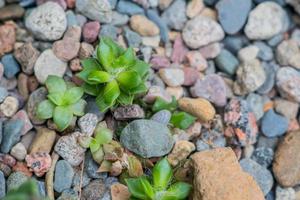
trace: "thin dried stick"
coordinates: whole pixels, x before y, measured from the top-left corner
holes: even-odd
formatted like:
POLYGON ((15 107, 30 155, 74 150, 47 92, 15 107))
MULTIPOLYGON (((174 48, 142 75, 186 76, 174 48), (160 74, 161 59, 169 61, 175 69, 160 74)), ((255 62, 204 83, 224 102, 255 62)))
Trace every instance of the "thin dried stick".
POLYGON ((56 164, 59 158, 59 155, 57 153, 53 152, 51 158, 52 156, 52 163, 50 168, 46 175, 46 177, 45 181, 47 194, 49 199, 51 200, 55 200, 54 193, 53 184, 54 172, 56 164))

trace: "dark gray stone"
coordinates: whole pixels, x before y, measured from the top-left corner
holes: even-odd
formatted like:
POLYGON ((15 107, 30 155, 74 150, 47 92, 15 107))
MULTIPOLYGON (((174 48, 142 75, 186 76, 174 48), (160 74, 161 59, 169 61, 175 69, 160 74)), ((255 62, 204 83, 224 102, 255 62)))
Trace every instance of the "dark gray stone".
POLYGON ((245 158, 240 161, 240 164, 243 170, 248 173, 253 177, 260 187, 262 191, 264 194, 265 195, 271 190, 274 182, 271 172, 267 169, 263 167, 251 159, 245 158))
POLYGON ((255 149, 251 157, 251 158, 259 164, 267 168, 272 164, 274 153, 273 149, 265 147, 260 147, 255 149))
POLYGON ((95 101, 95 98, 89 97, 85 99, 87 103, 86 107, 85 108, 85 113, 92 113, 96 115, 97 115, 98 119, 98 121, 102 121, 104 119, 105 113, 101 112, 98 107, 95 101))
POLYGON ((124 147, 144 158, 159 157, 168 154, 171 150, 173 146, 174 142, 168 127, 162 124, 152 120, 135 120, 127 125, 123 130, 121 134, 120 140, 124 147))
POLYGON ((145 113, 143 109, 137 104, 133 104, 133 105, 120 106, 114 110, 113 115, 116 120, 123 120, 136 119, 140 119, 145 117, 145 113))
POLYGON ((45 182, 41 181, 37 181, 38 189, 40 195, 44 197, 46 197, 46 191, 45 182))
POLYGON ((72 167, 68 162, 64 160, 59 160, 61 161, 58 161, 55 168, 54 185, 54 190, 60 193, 64 190, 66 189, 70 189, 71 188, 74 174, 74 171, 72 167))
POLYGON ((107 173, 101 173, 97 172, 98 168, 99 168, 99 164, 98 164, 94 161, 90 152, 91 151, 88 151, 85 156, 85 163, 84 170, 90 178, 97 179, 105 179, 107 177, 107 173))
POLYGON ((78 194, 77 192, 72 189, 66 189, 68 190, 64 190, 59 198, 56 199, 58 200, 77 200, 79 199, 78 194))
POLYGON ((241 30, 244 25, 245 24, 252 5, 252 1, 250 0, 244 0, 241 4, 240 0, 220 0, 215 6, 218 12, 218 18, 225 32, 229 34, 234 34, 241 30))
POLYGON ((1 152, 6 153, 8 153, 14 145, 20 141, 21 137, 21 133, 24 123, 22 120, 16 119, 18 120, 10 120, 5 122, 4 124, 3 135, 3 139, 1 145, 1 152))
POLYGON ((30 94, 30 95, 27 102, 27 112, 30 119, 33 124, 41 124, 45 122, 45 120, 41 120, 37 118, 36 113, 35 114, 38 105, 40 102, 46 99, 47 91, 45 87, 41 87, 39 88, 30 94))
POLYGON ((103 181, 104 180, 98 179, 90 182, 90 184, 85 187, 82 192, 82 200, 99 200, 103 197, 106 190, 105 185, 103 181))

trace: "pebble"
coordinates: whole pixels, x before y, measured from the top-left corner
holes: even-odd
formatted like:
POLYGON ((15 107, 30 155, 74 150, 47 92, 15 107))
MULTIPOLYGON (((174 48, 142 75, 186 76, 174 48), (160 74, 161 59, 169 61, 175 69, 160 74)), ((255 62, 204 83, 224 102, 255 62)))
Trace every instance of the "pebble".
POLYGON ((3 134, 3 136, 1 146, 1 152, 6 153, 8 153, 15 144, 20 141, 21 133, 22 128, 24 123, 20 120, 9 120, 4 123, 3 134))
POLYGON ((172 151, 171 152, 167 157, 167 158, 172 167, 179 165, 178 164, 183 162, 183 161, 187 159, 187 157, 195 150, 195 146, 192 142, 181 140, 183 141, 177 141, 174 146, 172 151))
POLYGON ((273 179, 271 172, 267 169, 263 167, 251 159, 247 158, 240 160, 240 164, 243 170, 251 175, 255 180, 260 187, 265 196, 272 188, 274 182, 273 179))
POLYGON ((44 123, 45 120, 41 120, 36 117, 36 110, 39 103, 46 99, 47 91, 45 87, 40 87, 40 88, 32 92, 29 97, 27 103, 27 110, 26 110, 29 117, 33 124, 40 124, 44 123))
POLYGON ((159 70, 159 75, 165 83, 169 86, 175 87, 178 86, 182 85, 184 82, 184 73, 182 69, 176 68, 163 68, 159 70))
POLYGON ((254 114, 257 121, 261 119, 263 117, 264 113, 264 98, 261 96, 255 93, 251 93, 247 96, 246 100, 248 105, 250 109, 254 114))
POLYGON ((166 92, 162 87, 156 86, 151 86, 148 91, 148 92, 144 97, 144 101, 148 103, 154 103, 154 101, 155 101, 157 97, 159 97, 168 102, 171 102, 172 101, 172 97, 166 93, 166 92))
POLYGON ((206 122, 212 120, 214 117, 216 112, 215 109, 210 102, 203 98, 194 98, 196 99, 190 98, 185 97, 178 100, 178 105, 180 109, 198 118, 202 121, 206 122))
POLYGON ((276 112, 284 116, 289 119, 295 119, 297 116, 299 107, 298 103, 297 103, 283 99, 279 98, 274 101, 274 104, 276 112))
POLYGON ((297 185, 299 183, 300 179, 300 174, 299 163, 300 159, 299 158, 299 153, 298 155, 300 144, 299 146, 300 137, 300 133, 299 131, 295 131, 293 132, 289 132, 278 145, 276 150, 275 153, 272 169, 275 177, 277 181, 281 186, 288 187, 293 187, 297 185))
POLYGON ((167 86, 166 91, 169 95, 174 96, 176 100, 177 100, 183 96, 184 95, 184 91, 183 87, 168 87, 167 86))
POLYGON ((184 0, 175 0, 161 15, 161 19, 167 24, 170 29, 181 30, 184 26, 184 25, 187 20, 185 8, 186 8, 186 1, 184 0))
POLYGON ((71 188, 74 175, 74 171, 72 167, 68 162, 64 160, 61 160, 57 162, 55 167, 54 184, 53 182, 54 189, 55 191, 60 193, 67 189, 69 189, 71 188))
POLYGON ((82 59, 90 57, 93 53, 94 52, 94 48, 91 44, 84 42, 82 42, 80 46, 79 53, 79 58, 82 59))
POLYGON ((297 68, 295 69, 300 69, 300 51, 297 42, 294 40, 285 40, 279 44, 276 49, 276 58, 279 64, 285 66, 291 66, 297 68))
POLYGON ((1 104, 8 95, 8 92, 6 88, 4 87, 0 87, 0 102, 1 104))
POLYGON ((34 67, 34 72, 37 79, 41 84, 44 84, 46 80, 49 75, 55 75, 61 77, 63 76, 65 72, 67 67, 67 63, 63 61, 56 57, 54 53, 51 49, 48 49, 41 53, 41 54, 37 60, 34 67))
POLYGON ((252 1, 250 0, 246 0, 242 2, 244 3, 240 3, 239 0, 220 0, 215 6, 217 10, 218 14, 218 18, 224 30, 227 34, 235 34, 240 31, 246 22, 247 18, 252 6, 252 1))
POLYGON ((172 148, 174 143, 169 130, 167 126, 152 120, 135 120, 127 125, 122 131, 120 139, 121 142, 124 147, 140 156, 146 158, 157 157, 165 155, 170 152, 172 148))
POLYGON ((87 186, 90 182, 91 180, 86 172, 84 170, 81 174, 81 169, 79 168, 74 168, 74 177, 72 183, 73 188, 78 191, 79 189, 80 191, 81 187, 83 187, 87 186), (82 180, 81 182, 81 178, 82 176, 82 180))
POLYGON ((28 151, 29 151, 29 148, 32 142, 34 137, 35 137, 36 133, 35 131, 29 131, 26 135, 22 136, 21 140, 20 142, 25 146, 28 151))
POLYGON ((216 22, 210 18, 199 15, 192 19, 188 21, 187 22, 184 27, 182 33, 183 39, 187 46, 193 49, 197 49, 198 48, 214 42, 218 42, 224 38, 224 33, 221 26, 216 22))
POLYGON ((90 113, 88 113, 83 116, 79 118, 78 123, 78 125, 81 131, 81 133, 83 133, 89 136, 93 136, 92 135, 95 129, 98 122, 98 118, 96 114, 90 113))
POLYGON ((296 70, 294 68, 288 67, 282 67, 277 71, 276 78, 276 85, 280 94, 282 97, 287 99, 288 100, 294 101, 299 103, 300 101, 300 73, 296 70))
POLYGON ((113 184, 110 189, 111 189, 110 192, 112 197, 111 198, 111 199, 116 200, 125 200, 130 198, 130 193, 127 186, 124 185, 119 183, 115 183, 117 184, 113 184))
POLYGON ((255 7, 250 13, 248 19, 248 21, 244 29, 246 36, 250 39, 258 40, 262 40, 269 39, 281 32, 284 28, 285 19, 286 15, 285 11, 277 4, 273 2, 263 2, 255 7))
POLYGON ((156 25, 156 24, 149 20, 149 19, 142 15, 135 15, 130 18, 130 24, 131 28, 142 36, 155 36, 159 34, 159 29, 156 25))
POLYGON ((214 43, 212 43, 200 48, 199 50, 201 54, 202 54, 204 58, 209 59, 213 59, 217 57, 220 53, 221 51, 221 47, 220 43, 216 42, 214 43))
POLYGON ((3 7, 0 6, 0 21, 10 20, 13 19, 17 19, 22 18, 25 12, 24 8, 17 4, 10 4, 3 7))
POLYGON ((17 111, 19 107, 19 104, 18 99, 12 96, 9 96, 5 98, 3 102, 0 106, 0 110, 2 114, 3 113, 6 117, 12 117, 17 111))
POLYGON ((255 117, 253 113, 251 112, 249 107, 246 101, 242 99, 234 98, 232 98, 225 108, 224 121, 227 126, 225 130, 224 135, 230 139, 230 143, 233 143, 240 146, 246 146, 252 144, 254 144, 256 141, 258 130, 255 117))
POLYGON ((259 48, 253 45, 249 45, 249 46, 244 47, 238 51, 238 57, 241 62, 245 62, 250 61, 256 59, 259 51, 259 48))
POLYGON ((254 41, 254 44, 257 48, 258 46, 259 51, 257 55, 258 58, 264 61, 268 61, 272 60, 274 56, 272 48, 269 46, 264 42, 260 41, 256 41, 255 43, 254 41))
POLYGON ((96 41, 97 40, 100 29, 100 23, 97 21, 92 21, 87 23, 86 23, 83 28, 83 40, 88 43, 92 43, 96 41))
POLYGON ((81 13, 88 18, 92 20, 98 21, 101 23, 110 23, 112 19, 112 10, 110 3, 106 0, 76 0, 76 9, 81 13))
POLYGON ((29 148, 29 153, 31 154, 39 152, 43 152, 50 153, 51 150, 54 144, 56 137, 56 132, 52 130, 45 128, 39 128, 37 131, 37 135, 36 133, 29 148))
POLYGON ((169 59, 163 56, 159 56, 155 55, 151 58, 150 62, 151 64, 151 68, 156 69, 154 70, 159 70, 161 68, 166 68, 170 66, 170 62, 169 59))
POLYGON ((30 154, 25 157, 25 158, 27 165, 30 169, 31 172, 32 170, 37 177, 41 177, 44 176, 45 173, 48 172, 51 166, 52 160, 49 154, 44 152, 39 152, 31 154, 30 154))
MULTIPOLYGON (((4 7, 5 5, 5 0, 0 0, 0 8, 4 7)), ((0 195, 0 197, 1 197, 1 196, 0 195)))
POLYGON ((188 2, 186 9, 186 15, 190 18, 192 18, 198 15, 203 10, 205 6, 203 2, 203 0, 190 0, 192 1, 188 2))
MULTIPOLYGON (((80 43, 72 39, 66 38, 67 39, 60 40, 53 43, 52 51, 57 58, 64 62, 67 62, 71 60, 77 56, 80 48, 80 43)), ((62 67, 62 64, 61 65, 62 67)))
POLYGON ((294 189, 290 187, 286 188, 280 187, 278 184, 276 187, 276 200, 295 200, 296 198, 296 194, 294 189))
POLYGON ((222 49, 219 55, 216 57, 215 62, 218 69, 230 75, 234 75, 238 67, 239 63, 238 59, 229 51, 225 49, 222 49))
POLYGON ((157 112, 150 118, 150 119, 154 121, 156 121, 165 125, 169 125, 168 124, 171 118, 171 112, 168 110, 162 110, 157 112))
MULTIPOLYGON (((24 99, 28 99, 29 95, 28 82, 28 76, 23 73, 20 73, 17 79, 17 85, 18 91, 22 98, 24 99)), ((22 101, 21 104, 23 103, 22 101)))
POLYGON ((262 166, 266 168, 268 168, 272 163, 274 155, 274 153, 273 149, 266 147, 259 147, 255 149, 251 157, 251 159, 255 161, 262 166))
POLYGON ((188 50, 186 46, 185 46, 183 41, 181 37, 181 36, 178 35, 175 39, 174 41, 173 48, 171 56, 171 61, 174 63, 182 63, 184 61, 186 54, 188 50))
POLYGON ((90 151, 88 151, 85 156, 85 161, 84 170, 90 178, 95 179, 105 179, 107 177, 107 173, 103 173, 97 172, 99 167, 99 164, 98 164, 93 160, 92 155, 90 151))
POLYGON ((25 147, 22 143, 17 143, 17 144, 13 146, 10 152, 10 154, 18 160, 20 161, 24 160, 26 155, 27 155, 27 151, 25 147))
POLYGON ((183 86, 190 86, 195 84, 199 77, 200 73, 195 69, 191 67, 185 67, 183 68, 184 76, 184 81, 183 86))
POLYGON ((10 23, 5 23, 5 24, 0 26, 0 56, 2 56, 6 53, 8 53, 12 51, 14 47, 15 41, 16 43, 16 30, 14 25, 10 23))
POLYGON ((186 57, 191 67, 197 69, 199 71, 204 71, 208 66, 206 59, 205 59, 199 51, 190 51, 186 53, 186 57))
POLYGON ((202 80, 199 79, 194 86, 190 88, 190 91, 193 97, 201 97, 206 99, 211 102, 217 106, 221 107, 225 106, 226 102, 226 86, 224 81, 221 76, 214 74, 213 74, 205 76, 202 80))
POLYGON ((57 199, 58 200, 75 200, 79 199, 78 193, 72 189, 67 189, 66 191, 65 189, 57 199))
POLYGON ((33 128, 33 126, 26 111, 24 110, 20 110, 11 118, 15 120, 17 120, 15 119, 22 120, 24 124, 24 125, 21 132, 21 135, 24 135, 33 128))
POLYGON ((249 42, 247 37, 243 35, 239 35, 233 36, 227 35, 223 41, 224 45, 224 48, 228 50, 234 54, 238 54, 236 53, 243 47, 247 45, 248 45, 249 42))
POLYGON ((2 171, 0 171, 0 198, 3 198, 5 196, 6 192, 6 180, 2 171))
POLYGON ((145 118, 145 113, 143 109, 137 104, 133 104, 133 105, 120 106, 114 110, 113 115, 116 120, 123 120, 138 119, 145 118))
POLYGON ((69 9, 66 13, 67 25, 67 27, 70 27, 79 25, 77 19, 77 18, 74 12, 70 10, 69 9))
POLYGON ((82 134, 78 132, 75 132, 68 135, 60 137, 56 144, 55 145, 54 149, 62 158, 68 162, 73 166, 77 166, 82 162, 84 158, 84 154, 86 150, 80 146, 77 142, 77 138, 82 135, 82 134))
POLYGON ((65 13, 63 9, 57 4, 53 2, 47 2, 33 9, 27 17, 26 15, 25 21, 25 25, 27 29, 31 31, 36 38, 47 41, 53 41, 58 39, 61 38, 67 27, 67 21, 65 13))
POLYGON ((27 176, 30 177, 32 177, 33 173, 29 170, 25 162, 17 162, 16 165, 13 166, 12 170, 14 171, 21 172, 27 176))
POLYGON ((97 179, 92 181, 83 189, 82 194, 82 200, 91 200, 102 199, 103 195, 104 197, 105 190, 105 186, 103 180, 101 180, 97 179))
POLYGON ((236 73, 237 75, 237 79, 234 84, 234 90, 235 94, 247 94, 251 92, 253 92, 263 85, 266 79, 266 75, 264 69, 263 69, 259 60, 254 59, 250 61, 242 62, 239 66, 236 73))
POLYGON ((217 148, 212 150, 204 151, 196 153, 191 156, 191 161, 192 171, 197 173, 199 175, 194 176, 193 185, 194 190, 192 198, 195 199, 200 199, 204 196, 208 199, 216 199, 216 194, 218 194, 217 198, 222 199, 253 199, 262 200, 264 199, 264 195, 260 188, 253 178, 249 174, 244 172, 240 166, 236 157, 233 151, 229 148, 217 148), (214 180, 214 184, 211 184, 211 180, 214 180), (237 187, 237 185, 243 185, 243 187, 237 187))
POLYGON ((33 73, 33 68, 36 61, 40 53, 39 52, 36 48, 31 45, 33 44, 29 42, 27 43, 26 43, 21 46, 14 51, 14 56, 16 59, 20 64, 22 68, 22 71, 27 74, 30 75, 33 73))
POLYGON ((118 12, 123 14, 130 15, 130 16, 140 14, 144 14, 144 9, 140 7, 140 6, 133 2, 125 0, 120 0, 117 5, 116 8, 118 12))
POLYGON ((275 84, 275 79, 277 67, 280 67, 277 64, 273 63, 267 63, 263 62, 262 65, 262 66, 264 70, 266 75, 267 75, 264 84, 257 89, 257 93, 262 94, 266 94, 270 92, 274 86, 275 84))
POLYGON ((106 25, 102 25, 101 28, 99 35, 99 38, 101 38, 101 36, 105 36, 110 37, 114 40, 117 40, 118 30, 118 28, 114 26, 109 24, 104 24, 106 25))
POLYGON ((159 27, 160 31, 160 36, 163 42, 167 43, 169 40, 169 36, 168 34, 169 30, 166 22, 161 19, 161 18, 155 10, 149 9, 147 11, 146 9, 146 14, 148 18, 152 21, 159 27))
POLYGON ((28 177, 22 173, 20 172, 15 172, 11 173, 6 182, 7 188, 7 192, 8 192, 13 189, 16 189, 28 180, 28 177))
POLYGON ((119 26, 127 24, 129 20, 129 16, 124 14, 121 14, 115 11, 113 11, 111 24, 115 26, 119 26))
POLYGON ((18 63, 15 59, 12 54, 8 54, 4 55, 1 59, 1 63, 3 64, 4 68, 4 76, 9 79, 15 77, 18 72, 20 71, 20 67, 18 63))

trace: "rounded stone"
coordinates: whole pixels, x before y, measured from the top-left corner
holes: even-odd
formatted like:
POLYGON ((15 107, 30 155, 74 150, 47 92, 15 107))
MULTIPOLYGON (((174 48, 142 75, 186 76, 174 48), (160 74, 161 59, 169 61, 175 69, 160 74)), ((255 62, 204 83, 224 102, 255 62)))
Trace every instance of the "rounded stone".
POLYGON ((276 58, 279 64, 285 66, 291 66, 297 68, 295 69, 300 69, 300 51, 297 42, 294 40, 285 40, 279 44, 276 49, 276 58))
POLYGON ((22 143, 17 143, 16 145, 12 147, 10 154, 18 160, 20 161, 24 160, 27 153, 27 151, 25 147, 22 143))
POLYGON ((279 115, 280 114, 275 113, 273 109, 270 109, 270 110, 266 112, 262 119, 261 124, 261 129, 264 135, 268 137, 274 137, 283 135, 287 130, 288 129, 289 121, 288 119, 283 116, 279 115))
POLYGON ((47 93, 47 91, 45 87, 40 87, 40 88, 32 92, 29 97, 27 103, 27 110, 28 116, 34 125, 35 124, 41 124, 45 122, 45 120, 38 119, 36 115, 36 113, 37 107, 39 103, 46 99, 47 93))
POLYGON ((71 60, 77 56, 80 48, 80 42, 74 41, 74 39, 68 38, 64 38, 63 40, 57 41, 53 43, 53 47, 52 48, 53 52, 57 58, 64 62, 67 62, 71 60))
POLYGON ((17 189, 17 188, 28 180, 28 177, 22 173, 20 172, 14 172, 8 177, 7 182, 7 191, 9 191, 13 189, 17 189))
POLYGON ((152 120, 156 121, 165 125, 169 125, 168 124, 171 118, 171 112, 168 110, 162 110, 157 112, 151 117, 151 121, 152 120))
POLYGON ((255 149, 251 157, 251 159, 255 161, 262 166, 268 168, 272 163, 274 155, 274 151, 270 148, 266 147, 259 147, 255 149))
POLYGON ((6 97, 4 101, 0 106, 0 111, 7 117, 11 117, 15 114, 18 109, 19 105, 18 99, 12 96, 7 96, 9 97, 6 97))
POLYGON ((249 39, 262 40, 269 39, 281 32, 284 28, 285 19, 286 15, 285 11, 279 5, 274 2, 271 2, 267 1, 269 2, 264 2, 260 4, 259 4, 250 12, 247 23, 244 30, 245 33, 249 39))
POLYGON ((216 57, 215 62, 217 67, 222 71, 230 75, 236 74, 235 73, 239 63, 238 59, 229 51, 225 49, 224 49, 222 50, 221 50, 220 54, 216 57))
POLYGON ((247 19, 249 11, 251 10, 252 2, 251 0, 244 0, 242 3, 238 0, 221 0, 216 4, 216 8, 218 12, 218 18, 225 32, 229 34, 234 34, 241 30, 247 19))
POLYGON ((184 26, 185 23, 187 19, 186 14, 186 1, 184 0, 175 0, 161 15, 161 19, 167 24, 170 29, 181 30, 184 26))
POLYGON ((223 39, 225 34, 224 33, 221 26, 216 22, 210 18, 199 15, 192 19, 187 22, 184 27, 182 33, 183 39, 187 46, 193 49, 196 49, 202 46, 204 46, 211 43, 219 41, 223 39))
POLYGON ((74 174, 74 171, 72 167, 68 162, 64 160, 59 160, 61 161, 58 161, 55 167, 54 184, 53 182, 54 190, 60 193, 64 190, 66 189, 70 189, 71 188, 74 174))
POLYGON ((135 120, 127 125, 123 130, 121 134, 120 140, 124 147, 140 156, 145 158, 158 157, 168 154, 171 150, 173 146, 174 142, 168 127, 158 122, 151 120, 135 120))
POLYGON ((159 70, 159 74, 163 81, 169 86, 174 87, 182 85, 184 82, 184 73, 182 69, 176 68, 164 68, 159 70))
POLYGON ((47 2, 43 4, 32 10, 25 20, 25 26, 32 32, 35 37, 42 40, 51 41, 56 40, 62 37, 67 27, 67 21, 65 13, 63 9, 57 3, 51 2, 47 2))
POLYGON ((34 67, 34 72, 37 79, 43 85, 49 75, 55 75, 61 77, 63 76, 65 72, 67 67, 67 63, 62 61, 58 58, 56 57, 54 53, 51 49, 48 49, 41 53, 41 54, 37 60, 34 67))
POLYGON ((159 34, 159 29, 154 22, 151 21, 146 17, 142 15, 135 15, 131 17, 130 21, 130 25, 132 29, 138 33, 143 36, 154 36, 159 34))

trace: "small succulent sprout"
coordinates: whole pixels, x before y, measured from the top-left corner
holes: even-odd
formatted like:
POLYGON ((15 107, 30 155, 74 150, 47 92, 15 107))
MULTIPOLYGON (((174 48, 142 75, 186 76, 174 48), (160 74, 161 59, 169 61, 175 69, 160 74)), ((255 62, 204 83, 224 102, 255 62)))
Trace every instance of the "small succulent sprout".
POLYGON ((100 110, 104 112, 113 107, 119 104, 124 105, 131 105, 136 94, 143 93, 147 91, 145 83, 149 68, 148 64, 136 58, 134 50, 132 48, 124 49, 107 37, 102 37, 100 43, 97 48, 95 57, 82 60, 83 69, 84 70, 77 74, 84 82, 82 86, 85 92, 96 97, 96 102, 100 110))
POLYGON ((84 93, 83 89, 80 87, 76 87, 70 83, 67 83, 60 77, 52 75, 49 75, 45 83, 48 90, 47 100, 42 101, 38 106, 36 113, 38 118, 43 119, 48 119, 52 118, 57 127, 59 131, 65 130, 70 124, 74 115, 76 116, 80 116, 84 115, 84 110, 87 103, 82 99, 81 99, 84 93))
POLYGON ((158 162, 154 167, 152 173, 152 180, 145 176, 142 176, 138 178, 133 178, 125 179, 125 181, 131 194, 131 199, 152 200, 182 200, 187 198, 192 188, 190 184, 183 182, 177 182, 173 183, 173 171, 167 159, 164 158, 158 162))
POLYGON ((171 118, 170 123, 177 128, 183 129, 187 129, 189 127, 195 122, 197 118, 185 112, 181 112, 183 111, 179 112, 176 112, 172 114, 171 118))
POLYGON ((157 97, 152 107, 152 111, 157 112, 161 110, 166 110, 173 111, 177 109, 177 102, 175 97, 173 95, 172 97, 172 101, 170 102, 168 102, 160 97, 157 97))

